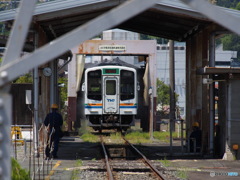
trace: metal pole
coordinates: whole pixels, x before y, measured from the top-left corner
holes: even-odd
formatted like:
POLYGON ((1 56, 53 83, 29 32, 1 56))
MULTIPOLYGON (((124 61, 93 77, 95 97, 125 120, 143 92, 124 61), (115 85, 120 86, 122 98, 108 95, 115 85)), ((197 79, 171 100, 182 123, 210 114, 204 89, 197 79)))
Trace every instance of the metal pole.
POLYGON ((58 104, 59 104, 59 98, 58 83, 58 66, 57 68, 58 64, 58 59, 56 59, 52 62, 54 62, 54 67, 53 71, 54 77, 54 102, 58 104))
POLYGON ((38 149, 38 122, 39 124, 38 119, 38 87, 39 79, 38 72, 38 68, 36 68, 38 67, 34 68, 34 151, 37 158, 39 156, 38 149))
POLYGON ((57 98, 58 100, 58 93, 57 89, 58 91, 57 80, 57 60, 54 60, 50 62, 50 67, 52 70, 52 75, 50 77, 50 104, 57 103, 58 103, 57 98))
POLYGON ((183 124, 183 120, 182 119, 180 120, 181 124, 181 150, 182 154, 184 150, 183 147, 183 127, 184 129, 183 124))
MULTIPOLYGON (((33 71, 34 75, 34 153, 36 157, 39 157, 38 146, 38 124, 39 126, 38 117, 38 103, 39 87, 39 80, 38 67, 35 67, 33 71)), ((37 49, 38 45, 38 35, 36 32, 35 35, 34 48, 37 49)))
POLYGON ((55 77, 54 68, 54 60, 50 62, 50 67, 52 70, 52 75, 50 77, 50 105, 54 103, 57 103, 55 102, 54 91, 54 75, 55 77))
POLYGON ((12 117, 12 96, 5 92, 2 92, 1 90, 0 95, 0 179, 6 180, 11 179, 11 173, 10 154, 10 128, 12 117))
POLYGON ((174 59, 174 42, 175 41, 171 40, 169 42, 169 68, 170 86, 170 152, 172 155, 172 131, 175 131, 175 92, 175 75, 174 70, 175 72, 174 59))
POLYGON ((151 86, 149 89, 150 103, 150 122, 149 120, 150 125, 149 126, 150 140, 153 140, 153 89, 151 86))
MULTIPOLYGON (((20 8, 18 9, 18 13, 16 14, 16 18, 14 22, 4 55, 2 63, 2 66, 6 65, 19 58, 21 54, 22 48, 26 38, 28 30, 32 17, 35 5, 35 1, 22 0, 20 4, 20 8)), ((0 93, 0 179, 11 179, 11 166, 10 151, 9 153, 10 147, 10 130, 12 118, 12 96, 8 93, 10 85, 6 84, 8 85, 3 88, 1 88, 0 93)), ((12 82, 7 79, 9 73, 5 71, 0 73, 0 79, 6 82, 12 82)), ((26 72, 25 70, 21 73, 26 72)))

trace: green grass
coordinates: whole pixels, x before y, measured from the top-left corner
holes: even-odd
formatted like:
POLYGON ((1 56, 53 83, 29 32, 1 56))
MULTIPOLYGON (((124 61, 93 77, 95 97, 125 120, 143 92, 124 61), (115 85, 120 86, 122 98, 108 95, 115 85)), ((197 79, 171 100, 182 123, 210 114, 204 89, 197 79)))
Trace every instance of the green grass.
POLYGON ((82 166, 83 164, 82 160, 78 159, 76 162, 76 166, 82 166))
MULTIPOLYGON (((71 180, 78 180, 79 179, 79 175, 80 171, 79 169, 74 169, 72 173, 71 180)), ((76 167, 79 167, 83 165, 83 162, 79 159, 78 159, 75 164, 76 164, 76 167)))
POLYGON ((149 133, 148 133, 137 131, 133 132, 131 132, 126 134, 125 137, 125 138, 131 142, 132 143, 138 144, 145 143, 149 143, 151 142, 149 133))
MULTIPOLYGON (((152 142, 150 139, 150 135, 148 132, 136 131, 128 131, 125 136, 126 139, 135 144, 147 143, 151 143, 152 142)), ((159 140, 163 142, 170 142, 170 132, 163 132, 155 131, 153 134, 154 139, 159 140)), ((95 135, 89 132, 85 132, 81 137, 82 140, 86 142, 90 142, 94 143, 99 142, 98 136, 95 135)), ((122 142, 121 137, 121 133, 117 132, 119 133, 111 133, 109 138, 111 142, 116 143, 120 143, 122 142)), ((177 138, 178 135, 177 132, 173 132, 172 136, 174 137, 172 138, 177 138)))
POLYGON ((164 165, 162 166, 169 167, 173 164, 168 160, 167 160, 165 156, 163 160, 158 160, 164 165))
POLYGON ((28 173, 25 169, 21 168, 20 164, 13 158, 11 160, 12 171, 11 174, 11 179, 14 180, 30 180, 29 171, 28 173))
MULTIPOLYGON (((170 142, 170 132, 163 132, 155 131, 153 134, 153 136, 154 138, 164 142, 170 142)), ((173 132, 172 135, 173 138, 177 138, 177 132, 173 132)))
POLYGON ((188 179, 188 176, 186 171, 184 170, 177 170, 176 174, 176 178, 177 177, 184 180, 184 179, 188 179))
MULTIPOLYGON (((178 178, 183 180, 188 178, 188 174, 187 174, 186 170, 182 169, 184 170, 179 170, 175 171, 174 175, 178 178)), ((162 164, 164 167, 174 167, 174 164, 170 161, 166 159, 166 158, 165 156, 163 160, 159 160, 162 164)))
POLYGON ((94 143, 99 142, 99 140, 98 136, 94 135, 90 133, 86 133, 82 135, 81 138, 82 140, 86 142, 90 142, 94 143))
POLYGON ((119 132, 115 133, 110 134, 110 138, 111 142, 116 143, 118 144, 123 142, 121 137, 121 133, 119 132))

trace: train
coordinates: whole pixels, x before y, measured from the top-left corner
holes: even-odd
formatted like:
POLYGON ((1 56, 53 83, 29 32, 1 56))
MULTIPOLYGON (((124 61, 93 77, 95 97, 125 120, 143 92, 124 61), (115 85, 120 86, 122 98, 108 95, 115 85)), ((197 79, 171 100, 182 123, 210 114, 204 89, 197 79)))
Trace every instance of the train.
POLYGON ((100 131, 100 132, 104 129, 116 129, 127 130, 129 127, 134 125, 136 114, 137 116, 138 102, 138 97, 139 85, 137 79, 137 72, 136 68, 126 66, 127 63, 124 64, 122 63, 111 61, 113 62, 101 63, 93 67, 86 68, 84 75, 84 107, 85 115, 88 121, 88 125, 94 129, 100 131))

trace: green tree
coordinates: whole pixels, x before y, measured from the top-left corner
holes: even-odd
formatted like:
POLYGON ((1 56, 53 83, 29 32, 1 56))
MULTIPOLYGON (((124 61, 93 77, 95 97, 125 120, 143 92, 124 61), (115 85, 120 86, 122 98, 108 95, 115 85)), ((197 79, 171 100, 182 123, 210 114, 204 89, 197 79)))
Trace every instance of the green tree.
POLYGON ((228 8, 235 8, 239 2, 239 0, 217 0, 216 4, 219 6, 225 7, 228 8))
POLYGON ((20 83, 18 84, 25 83, 33 83, 33 81, 32 74, 30 73, 28 73, 26 74, 22 76, 21 76, 12 83, 20 83))
MULTIPOLYGON (((166 106, 170 105, 170 86, 165 84, 164 82, 158 79, 157 80, 157 104, 160 104, 161 108, 163 109, 164 106, 166 106)), ((178 96, 179 96, 176 92, 175 95, 175 99, 177 103, 178 101, 178 96)))
MULTIPOLYGON (((239 62, 240 60, 240 36, 239 36, 235 34, 228 34, 221 38, 221 41, 223 45, 223 50, 228 50, 237 51, 237 58, 239 62)), ((238 0, 238 4, 236 1, 231 1, 232 4, 231 5, 227 4, 230 6, 231 6, 235 5, 235 9, 240 10, 240 4, 239 0, 238 0)))
POLYGON ((63 109, 65 105, 65 101, 67 101, 67 91, 68 81, 66 77, 62 77, 58 78, 58 83, 61 88, 60 89, 60 104, 63 109))

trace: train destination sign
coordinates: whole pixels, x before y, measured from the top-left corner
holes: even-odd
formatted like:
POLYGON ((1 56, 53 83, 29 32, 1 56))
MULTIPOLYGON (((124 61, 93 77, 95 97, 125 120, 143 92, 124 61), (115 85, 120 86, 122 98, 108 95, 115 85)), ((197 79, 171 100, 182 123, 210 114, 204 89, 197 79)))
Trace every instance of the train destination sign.
POLYGON ((126 45, 99 45, 99 51, 126 51, 126 45))

